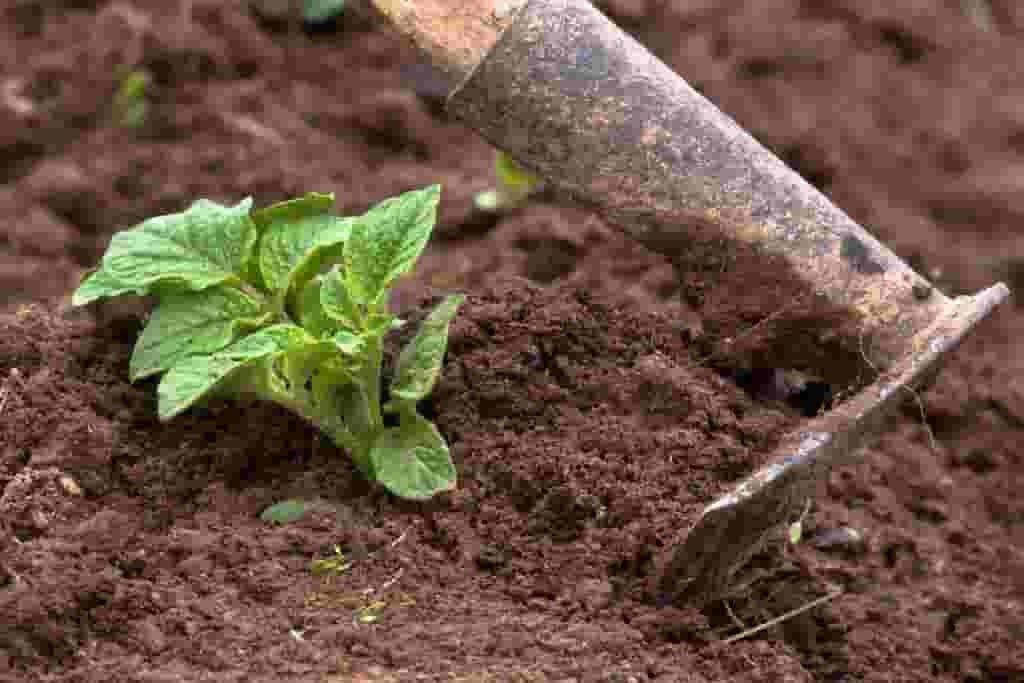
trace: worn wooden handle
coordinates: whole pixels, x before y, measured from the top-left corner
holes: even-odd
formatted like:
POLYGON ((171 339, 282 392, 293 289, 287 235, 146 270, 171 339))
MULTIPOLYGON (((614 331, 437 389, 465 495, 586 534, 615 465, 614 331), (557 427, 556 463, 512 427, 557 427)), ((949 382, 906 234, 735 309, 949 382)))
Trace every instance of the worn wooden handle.
POLYGON ((395 29, 418 47, 434 66, 442 70, 456 83, 466 79, 492 48, 527 0, 371 0, 374 7, 395 29))

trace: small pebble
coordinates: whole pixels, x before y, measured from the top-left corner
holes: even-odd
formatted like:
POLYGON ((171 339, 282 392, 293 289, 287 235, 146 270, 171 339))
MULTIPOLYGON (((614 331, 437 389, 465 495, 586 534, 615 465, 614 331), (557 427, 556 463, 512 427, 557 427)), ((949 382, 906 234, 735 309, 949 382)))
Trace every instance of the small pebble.
POLYGON ((58 480, 61 487, 67 494, 75 496, 83 496, 83 491, 79 484, 69 475, 61 475, 58 480))
POLYGON ((863 534, 853 528, 845 526, 826 530, 817 533, 811 540, 811 544, 816 548, 822 550, 855 550, 861 548, 864 542, 863 534))

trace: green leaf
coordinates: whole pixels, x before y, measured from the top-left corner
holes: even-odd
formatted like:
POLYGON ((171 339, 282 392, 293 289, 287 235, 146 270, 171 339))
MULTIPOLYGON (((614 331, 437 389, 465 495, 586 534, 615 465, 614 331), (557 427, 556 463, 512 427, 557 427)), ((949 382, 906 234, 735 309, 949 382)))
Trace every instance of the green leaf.
POLYGON ((337 348, 345 355, 353 356, 359 354, 364 345, 364 340, 358 335, 346 330, 341 330, 334 334, 332 339, 337 348))
POLYGON ((478 209, 488 212, 494 212, 514 209, 522 205, 543 183, 542 179, 526 170, 505 152, 497 151, 495 157, 495 172, 498 187, 477 193, 474 197, 475 204, 478 209))
POLYGON ((263 362, 272 360, 289 349, 316 341, 299 327, 280 323, 242 338, 210 356, 188 356, 169 370, 158 386, 158 413, 161 420, 168 420, 181 413, 202 399, 222 390, 226 393, 240 394, 244 388, 259 395, 270 395, 272 364, 263 362))
POLYGON ((145 290, 137 291, 134 287, 126 286, 114 278, 109 271, 97 268, 87 274, 74 293, 72 302, 74 306, 81 306, 105 297, 132 293, 143 294, 145 290))
POLYGON ((245 264, 254 249, 257 235, 255 225, 249 217, 251 199, 246 199, 233 207, 226 207, 207 200, 198 200, 184 212, 152 218, 129 230, 118 233, 113 238, 97 272, 82 284, 73 297, 73 305, 83 305, 101 297, 127 293, 148 294, 159 284, 174 289, 201 290, 216 284, 241 282, 245 264))
POLYGON ((217 286, 198 292, 180 292, 167 295, 155 310, 134 348, 130 361, 130 376, 133 381, 167 370, 188 355, 209 354, 225 347, 244 333, 252 330, 267 322, 270 314, 261 315, 262 307, 260 302, 235 288, 217 286))
POLYGON ((355 348, 357 353, 347 353, 334 338, 323 340, 307 337, 303 342, 294 344, 277 359, 277 368, 282 377, 290 384, 289 391, 301 400, 306 402, 322 417, 338 417, 343 414, 335 407, 326 408, 328 403, 332 405, 336 402, 330 396, 332 388, 347 385, 357 381, 358 372, 366 360, 358 352, 363 340, 357 340, 356 345, 348 344, 348 349, 355 348))
POLYGON ((376 439, 370 451, 371 466, 376 479, 392 492, 400 497, 417 500, 427 499, 439 493, 452 490, 456 485, 456 472, 445 441, 433 424, 413 411, 406 411, 401 414, 399 426, 383 430, 376 439))
POLYGON ((351 295, 348 284, 336 266, 324 278, 320 292, 320 301, 323 312, 331 318, 352 331, 362 328, 362 313, 351 295))
POLYGON ((801 520, 789 525, 788 532, 789 540, 792 545, 798 545, 802 538, 803 529, 801 520))
POLYGON ((305 501, 297 499, 292 499, 279 502, 264 509, 260 515, 261 520, 282 525, 292 523, 298 521, 316 507, 305 501))
POLYGON ((329 213, 334 206, 335 199, 333 193, 314 193, 308 193, 302 197, 283 201, 251 212, 252 220, 263 230, 272 223, 282 221, 293 221, 329 213))
POLYGON ((355 354, 345 354, 333 339, 321 340, 309 337, 301 343, 297 343, 290 348, 279 358, 278 368, 290 384, 294 393, 305 392, 311 380, 318 375, 326 372, 329 376, 328 382, 345 383, 353 381, 355 374, 363 359, 355 354))
MULTIPOLYGON (((296 221, 313 216, 317 216, 330 213, 334 205, 334 195, 330 193, 320 193, 312 192, 298 198, 282 201, 263 208, 251 211, 250 215, 256 226, 261 236, 273 222, 296 221)), ((251 260, 247 263, 246 274, 249 281, 253 284, 265 290, 267 286, 260 270, 259 255, 261 248, 259 239, 251 260)))
POLYGON ((448 339, 449 326, 459 307, 466 300, 464 295, 449 295, 439 304, 422 323, 416 335, 401 352, 391 387, 391 395, 395 400, 414 402, 425 398, 433 389, 440 374, 448 339))
POLYGON ((340 15, 343 11, 346 4, 346 0, 305 0, 303 10, 303 17, 305 21, 314 22, 323 22, 340 15))
POLYGON ((408 192, 380 203, 354 222, 349 240, 344 251, 345 278, 354 299, 363 304, 374 304, 393 282, 410 271, 426 245, 436 220, 440 191, 439 184, 424 189, 408 192))
POLYGON ((503 192, 508 195, 524 200, 529 194, 538 188, 542 181, 539 177, 526 170, 507 153, 500 151, 496 153, 495 164, 495 172, 503 192))
POLYGON ((317 215, 294 220, 275 221, 268 226, 262 238, 260 249, 260 269, 265 283, 269 290, 283 297, 294 291, 298 291, 325 266, 342 260, 344 243, 349 237, 354 219, 327 215, 317 215))
POLYGON ((323 277, 314 277, 302 289, 299 295, 296 306, 296 314, 302 327, 312 335, 322 338, 331 337, 338 327, 338 323, 325 313, 321 303, 321 290, 323 283, 323 277))
POLYGON ((383 337, 389 332, 402 326, 405 322, 389 312, 376 312, 364 318, 363 325, 364 333, 377 338, 383 337))

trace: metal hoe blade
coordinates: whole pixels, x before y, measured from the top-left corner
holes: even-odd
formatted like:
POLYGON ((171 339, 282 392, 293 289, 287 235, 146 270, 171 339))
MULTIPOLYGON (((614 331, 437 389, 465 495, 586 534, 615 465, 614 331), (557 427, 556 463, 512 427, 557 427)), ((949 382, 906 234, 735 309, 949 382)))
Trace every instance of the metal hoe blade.
POLYGON ((789 522, 812 495, 817 484, 834 466, 855 460, 860 447, 883 428, 885 421, 900 404, 931 379, 946 356, 957 347, 966 334, 1009 294, 1007 288, 1000 283, 972 297, 963 297, 950 301, 945 315, 911 341, 912 351, 876 381, 833 410, 809 422, 779 445, 770 463, 735 487, 732 492, 709 505, 674 555, 661 580, 659 588, 663 603, 686 597, 701 603, 726 593, 733 576, 779 525, 789 522))
MULTIPOLYGON (((620 30, 586 0, 474 0, 468 5, 452 0, 374 0, 386 15, 461 83, 447 102, 451 112, 511 156, 681 268, 694 265, 694 254, 727 262, 737 254, 754 254, 790 299, 811 302, 801 316, 782 321, 790 334, 818 321, 835 322, 834 346, 875 381, 838 406, 785 439, 770 464, 705 510, 673 557, 660 583, 663 599, 703 602, 724 594, 734 574, 775 528, 795 518, 817 483, 836 464, 850 460, 910 390, 926 381, 969 331, 1010 293, 1000 283, 972 297, 946 297, 637 42, 620 30), (484 50, 474 36, 489 35, 484 50)), ((831 382, 849 381, 853 375, 826 353, 819 374, 831 382)), ((791 343, 781 334, 776 345, 791 343)))

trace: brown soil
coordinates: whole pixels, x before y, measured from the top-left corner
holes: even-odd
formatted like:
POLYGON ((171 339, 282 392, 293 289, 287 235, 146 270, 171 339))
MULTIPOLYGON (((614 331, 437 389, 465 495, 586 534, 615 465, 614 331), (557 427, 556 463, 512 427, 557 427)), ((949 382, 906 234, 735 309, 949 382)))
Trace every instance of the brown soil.
MULTIPOLYGON (((792 407, 749 395, 771 367, 723 375, 700 361, 715 331, 708 318, 762 320, 755 288, 740 302, 718 296, 712 267, 675 276, 671 267, 588 215, 547 196, 500 220, 473 212, 472 195, 490 184, 491 150, 437 107, 444 88, 356 2, 335 25, 305 32, 294 22, 216 2, 15 0, 0 10, 0 304, 0 468, 0 680, 89 681, 595 680, 1024 681, 1024 467, 1018 446, 1024 436, 1024 314, 1009 306, 971 338, 919 405, 913 401, 861 463, 834 473, 809 512, 803 545, 771 547, 756 558, 729 600, 697 609, 656 607, 649 593, 658 568, 703 504, 762 461, 776 436, 799 419, 792 407), (116 230, 155 213, 179 210, 193 198, 276 200, 305 190, 334 190, 344 211, 358 212, 381 198, 436 181, 446 186, 437 238, 398 304, 415 306, 432 287, 473 293, 454 328, 446 375, 427 408, 451 442, 462 480, 457 493, 426 505, 401 504, 362 482, 342 455, 297 420, 270 406, 214 405, 162 426, 155 419, 154 386, 127 384, 127 354, 140 326, 139 306, 104 306, 99 316, 66 310, 67 294, 116 230), (139 130, 118 127, 110 105, 120 68, 145 68, 153 77, 147 120, 139 130), (262 507, 292 495, 321 498, 321 511, 297 524, 272 529, 257 519, 262 507), (727 648, 716 641, 836 590, 840 597, 727 648), (334 577, 312 576, 307 567, 339 546, 354 565, 334 577)), ((758 0, 731 3, 615 0, 601 6, 947 293, 975 290, 1000 278, 1024 286, 1024 187, 1024 78, 1011 66, 1024 61, 1024 13, 1010 0, 972 3, 758 0), (991 24, 964 11, 990 7, 991 24)))

